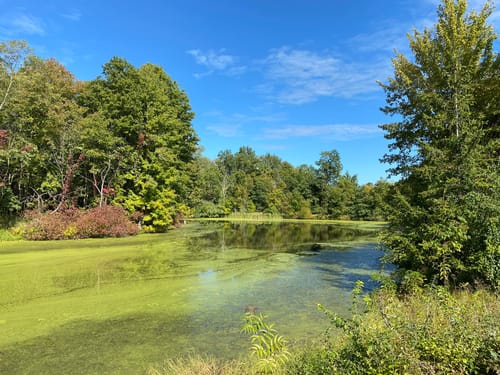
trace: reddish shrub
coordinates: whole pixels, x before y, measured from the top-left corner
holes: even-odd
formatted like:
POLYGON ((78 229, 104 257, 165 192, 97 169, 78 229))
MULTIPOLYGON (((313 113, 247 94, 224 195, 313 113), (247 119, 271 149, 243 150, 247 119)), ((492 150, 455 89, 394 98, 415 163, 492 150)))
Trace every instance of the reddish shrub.
POLYGON ((109 205, 104 205, 104 206, 91 209, 87 211, 77 219, 76 223, 77 233, 76 238, 100 237, 120 237, 138 234, 139 229, 137 225, 131 222, 127 213, 123 208, 109 205))
POLYGON ((23 235, 26 239, 33 240, 53 240, 83 238, 114 237, 120 237, 137 234, 139 230, 138 226, 131 222, 126 211, 120 207, 106 205, 88 210, 68 209, 62 211, 47 213, 39 213, 35 211, 30 211, 25 213, 25 218, 29 221, 22 230, 23 235))
POLYGON ((9 137, 9 131, 5 129, 0 129, 0 149, 6 148, 8 143, 9 137))
POLYGON ((23 228, 23 235, 26 239, 33 240, 57 240, 61 239, 72 238, 67 232, 68 227, 77 220, 78 216, 81 214, 79 210, 75 208, 71 208, 60 211, 47 213, 40 213, 37 211, 26 211, 24 217, 28 220, 28 224, 23 228))

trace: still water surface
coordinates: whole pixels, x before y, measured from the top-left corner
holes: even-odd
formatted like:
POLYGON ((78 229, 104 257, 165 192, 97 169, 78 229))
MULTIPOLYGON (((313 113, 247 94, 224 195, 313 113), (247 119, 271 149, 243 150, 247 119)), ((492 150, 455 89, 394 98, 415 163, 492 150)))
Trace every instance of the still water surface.
POLYGON ((163 235, 142 236, 110 242, 105 240, 66 242, 54 242, 41 250, 11 248, 0 252, 0 267, 18 263, 19 273, 26 272, 24 278, 28 284, 36 271, 37 278, 29 288, 18 287, 17 292, 0 297, 0 310, 4 339, 0 343, 0 370, 24 373, 22 369, 44 373, 44 366, 51 368, 52 373, 134 373, 164 359, 198 353, 231 359, 245 353, 249 346, 249 340, 240 330, 245 309, 254 309, 268 316, 281 334, 296 344, 320 336, 328 325, 326 318, 315 308, 318 302, 346 316, 350 305, 350 294, 356 280, 363 280, 368 289, 373 286, 369 276, 379 269, 381 252, 377 250, 375 232, 359 226, 295 223, 262 224, 210 222, 190 224, 179 230, 163 235), (36 266, 21 258, 23 251, 37 257, 36 266), (30 353, 33 363, 22 357, 22 353, 30 353))

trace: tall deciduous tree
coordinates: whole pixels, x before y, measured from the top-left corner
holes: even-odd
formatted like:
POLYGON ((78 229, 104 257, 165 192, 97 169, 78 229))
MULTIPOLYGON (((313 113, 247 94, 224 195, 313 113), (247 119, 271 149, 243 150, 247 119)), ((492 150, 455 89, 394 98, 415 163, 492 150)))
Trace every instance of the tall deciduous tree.
POLYGON ((172 225, 177 214, 187 202, 192 184, 191 170, 190 165, 194 158, 198 139, 190 122, 194 116, 187 96, 169 76, 158 66, 148 63, 137 69, 124 59, 115 57, 104 65, 103 76, 89 83, 86 90, 80 99, 82 105, 87 108, 86 117, 93 116, 94 120, 86 122, 89 125, 106 127, 100 133, 110 133, 109 141, 96 145, 97 149, 104 147, 101 151, 92 153, 93 163, 91 169, 94 188, 100 189, 100 202, 103 198, 103 190, 113 178, 116 195, 114 200, 131 211, 138 211, 143 214, 144 228, 151 231, 164 231, 172 225), (110 156, 114 154, 113 148, 120 150, 120 160, 110 156))
POLYGON ((467 11, 467 0, 443 0, 438 9, 438 20, 434 28, 414 32, 409 38, 412 58, 399 54, 393 59, 394 75, 383 87, 387 96, 387 105, 382 109, 386 114, 398 116, 399 121, 381 126, 391 143, 383 161, 392 163, 390 172, 402 177, 393 196, 390 229, 385 239, 389 259, 404 269, 416 270, 426 275, 428 279, 442 282, 480 280, 499 287, 500 261, 500 198, 498 136, 498 110, 500 106, 500 86, 492 84, 499 78, 499 56, 492 50, 496 34, 486 20, 492 12, 491 2, 487 2, 480 12, 467 11))
POLYGON ((15 177, 19 175, 19 171, 24 171, 28 162, 29 157, 28 153, 21 152, 16 146, 16 139, 9 124, 9 119, 4 110, 9 98, 15 90, 16 75, 31 50, 26 42, 12 40, 0 43, 0 216, 7 219, 22 207, 21 200, 14 186, 16 182, 19 188, 19 182, 15 177))

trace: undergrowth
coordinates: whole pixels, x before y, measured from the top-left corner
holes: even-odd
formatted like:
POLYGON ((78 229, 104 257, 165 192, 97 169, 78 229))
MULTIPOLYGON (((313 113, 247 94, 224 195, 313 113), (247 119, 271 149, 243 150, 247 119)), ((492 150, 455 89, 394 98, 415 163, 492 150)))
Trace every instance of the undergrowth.
POLYGON ((40 213, 36 211, 27 212, 25 215, 26 222, 16 227, 13 231, 28 240, 50 240, 73 239, 92 238, 115 237, 121 237, 138 234, 139 230, 138 226, 131 221, 126 211, 122 208, 116 206, 106 205, 86 210, 82 210, 75 208, 69 208, 56 212, 40 213))
POLYGON ((251 352, 255 360, 225 362, 197 357, 186 360, 169 361, 167 367, 151 369, 149 375, 180 374, 260 374, 264 373, 313 375, 320 374, 452 374, 500 374, 500 297, 486 290, 464 290, 452 292, 442 287, 430 286, 402 296, 389 283, 370 295, 362 295, 362 283, 358 282, 353 292, 352 316, 346 319, 320 305, 319 309, 325 313, 331 323, 320 344, 303 348, 293 348, 290 355, 285 341, 269 350, 265 343, 283 340, 272 326, 264 322, 264 317, 246 314, 246 332, 267 339, 253 338, 251 352), (263 335, 257 332, 272 332, 263 335))
MULTIPOLYGON (((451 292, 442 287, 431 287, 406 295, 397 295, 395 289, 386 285, 371 295, 365 297, 363 303, 366 307, 366 312, 354 311, 351 318, 345 319, 322 307, 334 327, 340 329, 340 336, 335 339, 327 339, 322 347, 303 352, 295 357, 287 372, 291 374, 460 374, 500 374, 500 302, 498 296, 485 290, 451 292)), ((360 287, 354 290, 354 303, 360 303, 360 287)))

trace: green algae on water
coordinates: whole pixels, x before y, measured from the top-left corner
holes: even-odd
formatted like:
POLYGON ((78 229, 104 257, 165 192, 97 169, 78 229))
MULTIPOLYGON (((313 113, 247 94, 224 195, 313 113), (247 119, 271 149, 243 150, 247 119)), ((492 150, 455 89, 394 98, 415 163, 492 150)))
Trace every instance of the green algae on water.
POLYGON ((252 306, 269 316, 281 333, 295 343, 321 335, 327 323, 315 307, 319 302, 340 313, 347 314, 352 286, 357 278, 368 280, 371 272, 377 269, 380 253, 372 241, 376 236, 372 229, 309 223, 274 223, 270 224, 209 222, 191 224, 166 234, 144 235, 129 238, 68 241, 27 242, 23 241, 3 242, 0 251, 0 374, 108 374, 141 373, 152 363, 159 363, 166 359, 193 354, 209 355, 221 358, 235 358, 246 353, 248 348, 247 338, 239 332, 245 308, 252 306), (316 244, 320 246, 309 256, 300 255, 304 248, 316 244))

